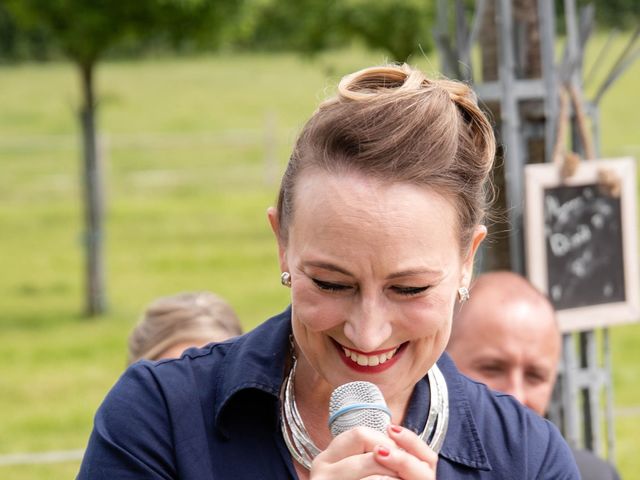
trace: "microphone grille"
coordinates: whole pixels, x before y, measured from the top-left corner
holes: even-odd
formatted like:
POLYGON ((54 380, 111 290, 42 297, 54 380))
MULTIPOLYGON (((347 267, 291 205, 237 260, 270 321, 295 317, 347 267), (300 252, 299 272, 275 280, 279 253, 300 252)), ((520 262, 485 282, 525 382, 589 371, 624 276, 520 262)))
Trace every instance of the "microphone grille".
POLYGON ((331 432, 334 437, 345 431, 358 426, 365 426, 379 431, 386 434, 386 428, 390 423, 391 415, 380 389, 373 383, 362 381, 357 381, 344 384, 335 389, 331 396, 329 408, 329 425, 331 432))

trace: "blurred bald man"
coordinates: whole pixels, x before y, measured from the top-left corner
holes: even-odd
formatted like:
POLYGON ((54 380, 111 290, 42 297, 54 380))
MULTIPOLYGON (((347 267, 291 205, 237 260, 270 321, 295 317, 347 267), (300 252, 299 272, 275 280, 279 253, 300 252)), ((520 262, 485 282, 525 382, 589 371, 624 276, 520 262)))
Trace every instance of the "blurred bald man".
MULTIPOLYGON (((548 408, 556 378, 561 351, 561 337, 552 305, 546 297, 521 276, 511 272, 502 271, 483 274, 472 285, 470 298, 456 313, 447 350, 462 373, 498 391, 512 395, 522 403, 543 416, 548 408)), ((586 480, 619 480, 619 476, 613 467, 589 452, 581 450, 574 453, 582 478, 586 480)))

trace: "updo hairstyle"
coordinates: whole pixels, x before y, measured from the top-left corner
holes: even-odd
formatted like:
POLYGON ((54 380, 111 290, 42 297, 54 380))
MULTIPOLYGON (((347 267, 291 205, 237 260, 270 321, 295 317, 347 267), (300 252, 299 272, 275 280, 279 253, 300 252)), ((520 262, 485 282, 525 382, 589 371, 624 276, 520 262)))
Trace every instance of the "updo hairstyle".
POLYGON ((240 335, 242 331, 238 318, 228 303, 218 296, 209 292, 189 292, 160 298, 149 305, 138 323, 130 335, 128 345, 128 365, 142 358, 156 361, 160 355, 168 349, 178 344, 191 342, 195 345, 217 341, 222 341, 234 336, 240 335))
POLYGON ((452 201, 458 215, 458 225, 462 251, 468 247, 474 227, 482 222, 486 210, 488 181, 495 153, 495 140, 491 124, 478 106, 475 94, 467 85, 456 81, 427 79, 421 71, 404 64, 368 68, 344 77, 339 84, 337 96, 323 103, 306 124, 298 138, 281 183, 278 202, 279 233, 283 241, 287 241, 288 226, 294 212, 293 199, 298 176, 307 169, 317 169, 336 174, 356 172, 387 182, 407 183, 428 187, 452 201))

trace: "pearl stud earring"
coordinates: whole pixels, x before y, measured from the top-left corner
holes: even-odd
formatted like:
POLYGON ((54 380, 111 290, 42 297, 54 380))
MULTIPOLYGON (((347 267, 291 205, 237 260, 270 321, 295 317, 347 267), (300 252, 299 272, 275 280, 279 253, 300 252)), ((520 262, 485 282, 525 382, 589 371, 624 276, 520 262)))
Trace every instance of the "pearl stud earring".
POLYGON ((291 287, 291 274, 288 272, 282 272, 280 279, 282 285, 287 287, 291 287))

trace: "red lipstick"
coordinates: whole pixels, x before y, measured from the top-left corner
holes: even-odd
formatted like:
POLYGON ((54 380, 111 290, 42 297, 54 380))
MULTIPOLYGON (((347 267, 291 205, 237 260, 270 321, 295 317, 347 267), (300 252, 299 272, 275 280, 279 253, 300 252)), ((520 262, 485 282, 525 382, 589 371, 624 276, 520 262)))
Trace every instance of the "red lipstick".
POLYGON ((354 349, 348 347, 344 347, 338 343, 334 341, 334 344, 343 362, 351 369, 359 373, 368 373, 373 374, 385 371, 392 367, 404 350, 406 343, 403 344, 398 347, 389 349, 378 350, 370 352, 364 352, 354 349), (374 356, 379 356, 387 353, 391 351, 396 350, 393 356, 382 363, 373 366, 367 365, 360 365, 349 356, 346 355, 344 350, 345 348, 351 352, 360 355, 364 355, 369 357, 374 356))

